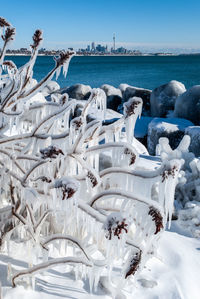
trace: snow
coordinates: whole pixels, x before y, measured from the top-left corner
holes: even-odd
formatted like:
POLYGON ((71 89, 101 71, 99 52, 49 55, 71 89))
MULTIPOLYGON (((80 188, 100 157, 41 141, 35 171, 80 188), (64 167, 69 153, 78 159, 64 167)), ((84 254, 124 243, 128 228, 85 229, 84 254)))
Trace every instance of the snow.
MULTIPOLYGON (((176 299, 199 299, 200 287, 199 283, 200 271, 200 239, 190 238, 171 231, 165 231, 160 238, 158 251, 158 255, 147 262, 146 266, 138 276, 133 286, 127 284, 122 292, 128 299, 136 298, 141 299, 176 299)), ((3 299, 23 298, 38 299, 52 299, 68 298, 81 299, 110 299, 114 297, 107 295, 104 290, 98 287, 96 293, 90 293, 88 279, 75 281, 73 271, 66 272, 64 266, 59 266, 44 273, 46 275, 41 274, 37 274, 36 279, 36 285, 35 290, 27 289, 22 286, 18 286, 12 289, 7 279, 6 268, 7 263, 10 262, 16 267, 25 267, 25 256, 21 253, 18 253, 18 258, 10 257, 1 254, 0 271, 0 277, 3 288, 3 299)))
POLYGON ((192 201, 188 201, 190 202, 187 202, 184 208, 185 209, 179 210, 178 216, 178 220, 177 225, 183 229, 187 233, 191 236, 198 238, 200 238, 200 202, 192 201))
POLYGON ((150 124, 149 125, 149 130, 150 130, 156 126, 157 129, 163 131, 163 130, 167 132, 175 131, 180 130, 184 130, 186 127, 191 126, 191 122, 185 119, 173 118, 154 118, 150 124))

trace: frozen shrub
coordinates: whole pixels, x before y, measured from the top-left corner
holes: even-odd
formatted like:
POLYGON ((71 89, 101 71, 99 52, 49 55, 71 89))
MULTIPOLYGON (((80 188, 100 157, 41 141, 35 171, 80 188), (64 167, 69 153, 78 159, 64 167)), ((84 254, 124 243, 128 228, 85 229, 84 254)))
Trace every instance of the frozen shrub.
MULTIPOLYGON (((1 212, 4 216, 1 226, 0 245, 9 244, 16 241, 15 248, 22 243, 27 244, 28 249, 29 268, 12 273, 12 286, 18 284, 21 279, 59 264, 69 264, 77 267, 76 271, 80 272, 78 265, 83 264, 90 281, 90 289, 95 288, 102 273, 108 277, 112 274, 112 269, 117 264, 121 271, 121 277, 125 279, 139 272, 150 257, 166 224, 167 218, 171 218, 175 187, 181 164, 181 155, 168 161, 169 153, 164 157, 159 169, 150 171, 137 169, 140 158, 135 146, 134 133, 135 123, 142 110, 142 99, 134 97, 124 104, 124 115, 114 123, 104 125, 106 106, 106 96, 104 91, 98 88, 90 90, 89 98, 84 103, 79 116, 74 117, 74 112, 81 102, 55 92, 51 97, 51 101, 40 101, 41 91, 50 82, 54 75, 58 76, 62 68, 66 76, 69 63, 75 53, 66 51, 55 57, 55 67, 38 84, 32 80, 33 68, 43 33, 37 29, 33 37, 32 54, 28 63, 18 69, 12 62, 6 62, 0 92, 0 164, 1 212), (87 119, 91 108, 95 114, 101 115, 101 119, 95 119, 87 124, 87 119), (106 156, 112 157, 112 164, 100 172, 106 156), (72 256, 61 256, 64 247, 72 249, 72 256), (90 255, 91 245, 97 253, 101 253, 101 260, 90 255), (57 256, 52 258, 52 249, 57 250, 57 256), (99 271, 90 271, 93 267, 99 271)), ((0 19, 0 24, 4 29, 3 37, 4 45, 1 55, 1 65, 2 69, 7 42, 12 40, 14 31, 4 19, 0 19)))

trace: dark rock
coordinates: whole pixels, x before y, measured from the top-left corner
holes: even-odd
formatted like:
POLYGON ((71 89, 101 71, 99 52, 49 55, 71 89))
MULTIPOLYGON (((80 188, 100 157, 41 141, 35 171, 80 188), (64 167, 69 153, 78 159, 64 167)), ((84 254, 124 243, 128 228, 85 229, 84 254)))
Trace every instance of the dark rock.
POLYGON ((101 90, 102 88, 106 94, 107 98, 107 108, 110 109, 115 110, 113 111, 118 111, 118 107, 122 102, 122 95, 121 90, 114 87, 110 85, 106 84, 105 84, 101 86, 101 90))
POLYGON ((115 110, 113 111, 118 111, 118 107, 119 107, 121 103, 122 105, 122 98, 117 95, 111 95, 113 96, 108 96, 107 99, 107 108, 110 109, 115 110))
POLYGON ((192 121, 195 124, 199 125, 200 123, 200 85, 196 85, 189 89, 178 97, 176 101, 174 114, 175 116, 176 117, 185 118, 192 121))
POLYGON ((123 83, 119 85, 119 89, 121 90, 122 96, 122 98, 127 87, 130 87, 130 85, 123 83))

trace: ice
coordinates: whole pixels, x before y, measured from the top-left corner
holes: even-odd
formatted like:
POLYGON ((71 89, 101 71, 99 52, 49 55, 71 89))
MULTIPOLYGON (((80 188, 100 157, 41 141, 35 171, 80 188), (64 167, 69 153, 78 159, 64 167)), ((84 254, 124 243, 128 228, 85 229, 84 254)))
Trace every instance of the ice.
POLYGON ((128 102, 124 103, 124 109, 125 125, 126 129, 127 141, 130 143, 132 143, 134 132, 135 125, 137 118, 141 116, 142 103, 142 99, 137 97, 133 97, 128 100, 128 102))

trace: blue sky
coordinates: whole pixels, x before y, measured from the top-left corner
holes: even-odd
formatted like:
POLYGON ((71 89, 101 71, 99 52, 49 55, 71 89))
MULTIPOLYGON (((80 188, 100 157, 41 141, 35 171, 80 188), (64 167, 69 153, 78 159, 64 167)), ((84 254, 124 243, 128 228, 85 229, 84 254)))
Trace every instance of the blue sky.
POLYGON ((44 33, 43 47, 59 49, 66 48, 71 46, 77 48, 85 46, 93 41, 103 43, 111 46, 113 33, 116 32, 116 39, 118 47, 122 45, 128 48, 151 49, 191 48, 200 49, 200 37, 199 33, 200 25, 200 0, 181 1, 177 0, 108 0, 35 0, 30 1, 26 0, 1 0, 1 16, 6 18, 15 27, 17 32, 15 41, 10 48, 27 47, 30 43, 34 30, 38 28, 42 29, 44 33))

